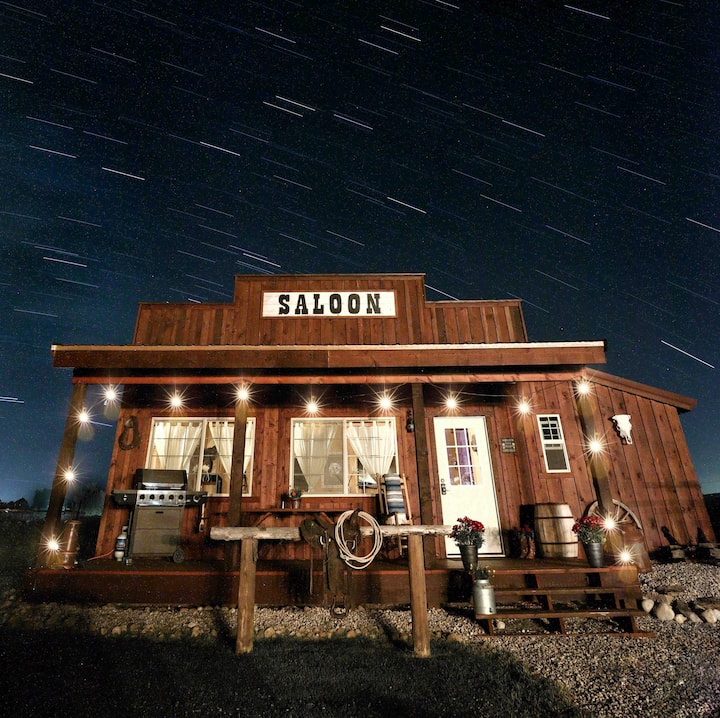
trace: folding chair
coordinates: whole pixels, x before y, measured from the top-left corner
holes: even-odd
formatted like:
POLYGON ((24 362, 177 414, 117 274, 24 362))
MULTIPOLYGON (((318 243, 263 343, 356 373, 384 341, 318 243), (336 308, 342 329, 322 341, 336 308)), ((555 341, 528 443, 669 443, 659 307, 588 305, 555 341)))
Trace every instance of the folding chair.
MULTIPOLYGON (((408 496, 405 477, 399 474, 386 474, 381 478, 379 490, 380 509, 383 522, 387 525, 405 525, 413 523, 408 496)), ((397 537, 397 545, 402 557, 407 542, 405 537, 397 537)))

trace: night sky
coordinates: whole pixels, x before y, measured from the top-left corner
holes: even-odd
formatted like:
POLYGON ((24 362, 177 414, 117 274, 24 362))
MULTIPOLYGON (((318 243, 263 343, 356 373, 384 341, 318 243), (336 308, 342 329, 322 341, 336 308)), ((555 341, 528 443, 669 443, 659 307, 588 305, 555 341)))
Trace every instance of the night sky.
MULTIPOLYGON (((550 2, 451 0, 204 2, 34 2, 0 2, 0 327, 0 500, 31 499, 35 490, 51 484, 71 392, 71 371, 51 368, 51 344, 129 344, 139 301, 230 302, 235 273, 424 272, 429 300, 521 298, 531 341, 608 340, 608 362, 602 370, 698 399, 698 407, 682 420, 704 492, 719 492, 720 238, 720 135, 720 26, 716 3, 659 0, 550 2)), ((104 484, 115 428, 98 410, 91 440, 79 443, 76 457, 81 481, 104 484)))

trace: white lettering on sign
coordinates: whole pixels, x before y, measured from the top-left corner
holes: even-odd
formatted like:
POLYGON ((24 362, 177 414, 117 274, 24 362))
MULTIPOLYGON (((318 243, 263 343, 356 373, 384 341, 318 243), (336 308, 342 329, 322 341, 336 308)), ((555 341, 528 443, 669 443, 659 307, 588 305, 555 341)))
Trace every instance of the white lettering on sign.
POLYGON ((350 292, 346 291, 332 292, 263 292, 262 317, 367 317, 371 316, 388 317, 396 317, 395 296, 394 291, 364 291, 350 292))

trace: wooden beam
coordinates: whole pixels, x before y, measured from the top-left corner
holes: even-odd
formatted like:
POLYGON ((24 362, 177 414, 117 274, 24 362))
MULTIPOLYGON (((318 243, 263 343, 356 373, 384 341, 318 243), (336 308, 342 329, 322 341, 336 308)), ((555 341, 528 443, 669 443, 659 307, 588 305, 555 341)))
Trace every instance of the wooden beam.
POLYGON ((524 381, 564 381, 577 379, 583 369, 575 365, 567 366, 555 366, 550 369, 531 369, 500 371, 469 371, 461 373, 454 369, 418 373, 382 370, 375 374, 347 372, 332 374, 323 372, 298 374, 270 372, 266 373, 218 374, 207 372, 192 374, 176 373, 172 370, 162 374, 136 374, 133 369, 123 370, 111 367, 103 370, 92 370, 76 369, 72 382, 96 385, 219 385, 237 384, 280 385, 305 385, 310 384, 333 385, 401 384, 484 383, 514 383, 524 381))
POLYGON ((246 371, 265 370, 307 371, 312 369, 324 371, 341 370, 375 370, 379 368, 462 367, 468 368, 487 367, 582 365, 605 363, 605 342, 585 342, 454 344, 358 345, 205 345, 201 346, 169 345, 140 345, 72 346, 52 345, 53 366, 92 369, 189 369, 194 370, 233 369, 241 365, 246 371))
MULTIPOLYGON (((237 401, 235 407, 235 415, 230 486, 228 513, 228 525, 233 526, 239 526, 242 509, 242 497, 248 412, 247 401, 237 401)), ((226 570, 236 570, 240 558, 237 544, 231 544, 226 547, 225 556, 226 570)))
MULTIPOLYGON (((412 402, 415 430, 415 447, 417 480, 420 509, 420 518, 422 523, 428 525, 433 522, 434 514, 432 502, 432 493, 429 463, 429 453, 427 431, 427 419, 425 407, 423 384, 413 383, 412 388, 412 402)), ((431 560, 434 554, 433 545, 429 542, 423 546, 427 553, 426 560, 431 560)))
POLYGON ((427 606, 427 592, 422 534, 414 533, 408 536, 408 562, 411 608, 412 629, 414 653, 418 657, 424 658, 430 656, 430 649, 427 606))
MULTIPOLYGON (((211 527, 211 539, 223 541, 237 541, 247 539, 271 540, 300 541, 299 527, 284 526, 249 526, 235 527, 211 527)), ((447 535, 453 530, 451 525, 409 525, 380 525, 379 529, 382 537, 391 537, 417 535, 447 535)), ((370 536, 374 533, 372 527, 364 525, 360 529, 362 536, 370 536)))
MULTIPOLYGON (((588 454, 587 463, 595 488, 600 516, 614 516, 615 508, 609 478, 608 470, 602 452, 588 454)), ((578 395, 577 400, 578 410, 584 435, 588 441, 601 436, 604 432, 597 430, 598 418, 596 414, 594 402, 590 395, 578 395)), ((622 548, 622 536, 620 532, 608 532, 605 552, 615 556, 622 548)))
POLYGON ((57 539, 62 521, 62 512, 67 490, 67 484, 66 471, 72 468, 76 444, 80 426, 78 417, 84 406, 87 389, 86 385, 74 385, 71 400, 66 419, 62 443, 60 448, 51 490, 49 504, 43 526, 36 564, 38 568, 47 565, 51 555, 47 548, 48 542, 52 539, 57 539))
POLYGON ((238 598, 238 609, 236 651, 237 655, 250 653, 253 649, 254 633, 254 618, 256 574, 257 540, 250 538, 246 538, 241 541, 241 553, 238 598))

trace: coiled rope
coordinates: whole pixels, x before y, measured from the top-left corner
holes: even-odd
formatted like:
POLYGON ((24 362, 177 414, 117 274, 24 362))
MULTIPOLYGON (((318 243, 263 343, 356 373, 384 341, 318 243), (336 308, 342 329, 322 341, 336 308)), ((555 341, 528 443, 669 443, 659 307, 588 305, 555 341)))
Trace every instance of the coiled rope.
POLYGON ((369 524, 373 532, 373 547, 367 554, 360 556, 353 553, 348 546, 345 539, 343 526, 345 521, 356 512, 352 510, 348 510, 338 517, 335 527, 335 538, 340 556, 349 567, 357 570, 366 568, 374 559, 381 549, 382 545, 382 536, 379 524, 373 516, 363 511, 358 511, 357 516, 369 524))

